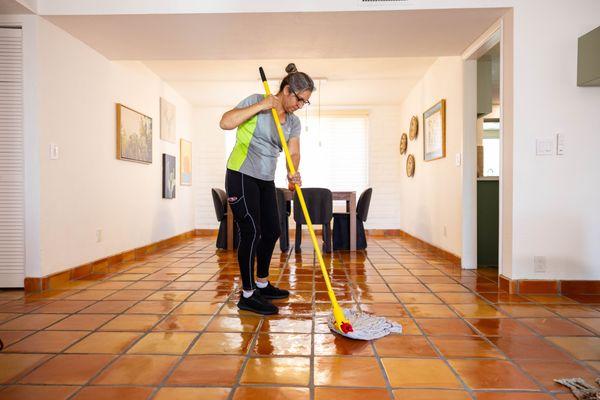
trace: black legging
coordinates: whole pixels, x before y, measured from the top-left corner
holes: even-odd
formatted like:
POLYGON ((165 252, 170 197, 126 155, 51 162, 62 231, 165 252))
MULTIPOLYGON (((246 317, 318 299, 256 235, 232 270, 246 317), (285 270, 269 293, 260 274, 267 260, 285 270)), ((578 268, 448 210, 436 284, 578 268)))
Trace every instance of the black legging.
POLYGON ((280 235, 280 229, 275 186, 274 181, 260 180, 233 170, 227 169, 225 184, 229 204, 233 212, 240 236, 238 248, 238 261, 244 290, 250 290, 255 289, 254 276, 254 260, 257 259, 257 277, 262 278, 268 277, 270 263, 275 244, 280 235))

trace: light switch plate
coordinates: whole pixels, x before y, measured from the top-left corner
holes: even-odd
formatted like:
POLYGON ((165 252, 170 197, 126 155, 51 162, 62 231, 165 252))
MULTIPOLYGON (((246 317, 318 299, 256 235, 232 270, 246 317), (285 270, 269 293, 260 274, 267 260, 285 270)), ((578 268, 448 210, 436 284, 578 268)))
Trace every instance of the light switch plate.
POLYGON ((534 256, 534 272, 538 273, 542 273, 547 271, 547 262, 546 257, 542 256, 534 256))
POLYGON ((58 160, 59 158, 59 147, 57 144, 51 143, 50 146, 50 159, 53 160, 58 160))
POLYGON ((553 153, 553 139, 551 138, 537 138, 536 141, 536 154, 537 156, 541 156, 552 155, 553 153))
POLYGON ((556 138, 556 152, 557 156, 560 156, 565 155, 566 150, 565 139, 564 134, 557 133, 556 138))
POLYGON ((461 162, 462 162, 461 158, 461 154, 460 152, 455 154, 455 164, 457 167, 461 166, 461 162))

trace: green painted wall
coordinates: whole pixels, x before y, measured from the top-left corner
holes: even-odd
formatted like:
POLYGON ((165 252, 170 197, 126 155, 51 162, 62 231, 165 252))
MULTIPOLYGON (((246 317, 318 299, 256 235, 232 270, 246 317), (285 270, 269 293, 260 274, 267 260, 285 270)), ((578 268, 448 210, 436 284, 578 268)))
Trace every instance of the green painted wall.
POLYGON ((499 180, 478 180, 477 185, 477 250, 478 266, 498 266, 499 221, 499 180))

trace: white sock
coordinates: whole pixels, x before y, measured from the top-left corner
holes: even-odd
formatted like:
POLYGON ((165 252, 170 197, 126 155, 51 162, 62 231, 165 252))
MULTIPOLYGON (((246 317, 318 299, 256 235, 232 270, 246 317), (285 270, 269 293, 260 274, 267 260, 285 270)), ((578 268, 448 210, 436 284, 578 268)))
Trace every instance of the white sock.
POLYGON ((252 296, 254 292, 254 290, 248 290, 250 291, 244 290, 243 291, 243 296, 244 298, 248 298, 252 296))
POLYGON ((261 288, 266 288, 268 286, 268 282, 262 282, 256 281, 258 282, 255 282, 258 288, 263 289, 261 288))

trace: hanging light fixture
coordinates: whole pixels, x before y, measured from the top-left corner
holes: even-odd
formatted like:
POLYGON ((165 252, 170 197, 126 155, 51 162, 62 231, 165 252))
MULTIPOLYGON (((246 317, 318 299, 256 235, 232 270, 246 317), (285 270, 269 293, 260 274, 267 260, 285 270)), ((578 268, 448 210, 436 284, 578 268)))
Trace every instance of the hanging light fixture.
POLYGON ((317 113, 318 111, 317 118, 318 118, 317 122, 318 140, 319 147, 322 147, 321 134, 321 79, 319 79, 318 84, 318 108, 317 113))

